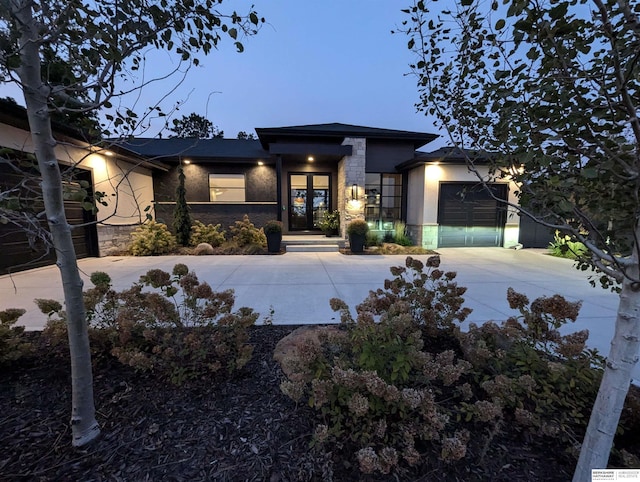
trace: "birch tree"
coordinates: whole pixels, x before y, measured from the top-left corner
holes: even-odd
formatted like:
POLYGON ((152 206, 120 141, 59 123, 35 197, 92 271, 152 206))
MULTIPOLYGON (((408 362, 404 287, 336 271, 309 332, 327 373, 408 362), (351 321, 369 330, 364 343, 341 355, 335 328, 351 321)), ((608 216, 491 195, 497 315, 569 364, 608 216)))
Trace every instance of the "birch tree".
MULTIPOLYGON (((252 8, 246 15, 222 10, 222 0, 163 0, 159 2, 140 2, 136 0, 72 0, 62 3, 50 0, 0 0, 0 82, 14 82, 23 92, 39 172, 47 221, 61 276, 65 300, 69 338, 72 380, 71 424, 73 445, 80 446, 92 441, 101 432, 95 417, 91 363, 86 320, 82 296, 82 286, 71 236, 71 227, 65 219, 60 168, 54 150, 58 142, 51 128, 52 116, 63 111, 78 116, 112 108, 120 97, 148 85, 149 80, 135 75, 143 63, 145 54, 151 49, 162 49, 174 53, 183 65, 199 65, 198 54, 210 54, 226 36, 230 38, 239 52, 243 50, 242 38, 255 34, 263 21, 252 8), (52 57, 69 68, 64 82, 59 82, 49 67, 52 57)), ((125 107, 108 114, 114 128, 133 125, 138 119, 132 110, 125 107)))
MULTIPOLYGON (((572 2, 553 0, 512 0, 481 2, 474 0, 456 0, 439 9, 437 2, 416 1, 404 12, 409 16, 402 31, 408 35, 408 47, 417 54, 413 70, 417 75, 420 98, 418 109, 437 118, 454 146, 492 154, 491 171, 482 181, 508 176, 519 185, 520 213, 585 244, 589 254, 578 261, 578 269, 596 269, 592 282, 620 291, 620 302, 606 367, 581 450, 573 481, 591 481, 591 468, 606 468, 633 369, 637 362, 640 334, 640 224, 640 121, 637 114, 640 103, 640 3, 628 0, 579 0, 572 2)), ((475 173, 474 159, 470 156, 467 163, 475 173)))

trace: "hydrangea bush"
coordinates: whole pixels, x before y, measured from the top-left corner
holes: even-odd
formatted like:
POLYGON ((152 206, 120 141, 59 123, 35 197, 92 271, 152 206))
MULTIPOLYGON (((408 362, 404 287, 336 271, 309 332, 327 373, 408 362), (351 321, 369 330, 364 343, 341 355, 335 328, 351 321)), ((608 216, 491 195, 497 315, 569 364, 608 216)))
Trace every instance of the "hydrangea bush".
MULTIPOLYGON (((235 300, 233 289, 215 293, 207 283, 201 283, 185 264, 176 264, 171 273, 156 268, 141 276, 140 281, 127 290, 116 292, 111 287, 111 280, 106 273, 96 272, 90 277, 94 287, 84 293, 92 348, 97 358, 107 355, 142 372, 155 373, 178 385, 189 380, 206 376, 230 374, 241 368, 250 360, 253 348, 248 342, 248 328, 254 324, 259 315, 247 307, 232 312, 235 300)), ((61 306, 49 300, 39 300, 40 310, 52 314, 43 335, 50 340, 52 346, 65 345, 66 327, 61 306)))
POLYGON ((508 296, 511 307, 521 312, 501 325, 490 323, 464 331, 459 327, 471 312, 463 304, 466 289, 457 285, 455 273, 441 270, 439 256, 428 258, 426 265, 408 256, 405 266, 391 268, 394 279, 385 281, 384 289, 374 291, 357 307, 355 319, 344 301, 331 299, 332 308, 341 313, 343 333, 324 333, 320 344, 308 343, 300 347, 297 376, 282 383, 282 391, 297 401, 305 401, 316 411, 318 418, 311 445, 317 450, 330 451, 357 464, 364 474, 394 474, 401 478, 428 460, 437 460, 439 464, 471 463, 481 466, 486 455, 500 450, 494 442, 506 427, 516 426, 518 431, 539 441, 547 440, 571 450, 586 427, 587 415, 598 388, 602 360, 595 352, 585 350, 586 332, 561 336, 558 330, 565 322, 575 320, 580 306, 557 296, 528 301, 526 297, 510 290, 508 296))

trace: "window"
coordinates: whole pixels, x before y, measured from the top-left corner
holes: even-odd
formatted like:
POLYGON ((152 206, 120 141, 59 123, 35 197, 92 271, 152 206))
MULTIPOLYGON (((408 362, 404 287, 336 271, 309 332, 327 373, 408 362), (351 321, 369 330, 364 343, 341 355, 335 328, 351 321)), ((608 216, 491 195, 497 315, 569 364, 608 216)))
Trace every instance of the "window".
POLYGON ((245 202, 245 179, 244 174, 209 174, 210 201, 215 202, 245 202))
POLYGON ((366 205, 365 218, 375 226, 374 229, 383 230, 392 230, 395 222, 401 220, 402 192, 402 174, 367 173, 365 182, 366 200, 366 205))

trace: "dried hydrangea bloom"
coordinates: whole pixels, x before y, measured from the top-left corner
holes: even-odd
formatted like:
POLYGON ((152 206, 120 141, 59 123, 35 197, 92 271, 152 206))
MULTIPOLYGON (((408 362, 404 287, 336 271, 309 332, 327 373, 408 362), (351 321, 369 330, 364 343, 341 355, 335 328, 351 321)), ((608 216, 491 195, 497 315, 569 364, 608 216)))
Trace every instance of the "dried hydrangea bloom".
POLYGON ((318 408, 329 402, 329 397, 333 389, 334 385, 330 380, 313 379, 311 385, 312 395, 315 407, 318 408))
POLYGON ((507 291, 507 300, 511 309, 516 309, 521 310, 526 308, 529 304, 529 300, 527 296, 523 294, 516 292, 513 288, 509 287, 507 291))
POLYGON ((457 436, 445 438, 442 443, 442 448, 440 456, 441 460, 448 462, 454 462, 463 458, 466 456, 467 444, 462 439, 457 436))
POLYGON ((535 415, 531 412, 527 410, 519 408, 516 408, 515 413, 515 419, 518 424, 524 426, 531 426, 535 425, 537 420, 535 415))
POLYGON ((361 385, 360 376, 352 369, 344 370, 336 366, 332 368, 332 373, 331 378, 335 384, 344 386, 347 388, 352 390, 357 388, 361 385))
POLYGON ((372 474, 377 471, 378 471, 380 467, 378 457, 374 449, 370 447, 365 448, 361 449, 357 452, 357 459, 359 463, 360 470, 365 474, 372 474))
POLYGON ((395 448, 391 447, 385 447, 379 451, 378 458, 380 467, 380 471, 384 474, 389 474, 394 467, 398 464, 398 454, 395 448))
POLYGON ((583 330, 562 337, 557 348, 558 353, 567 358, 574 358, 582 354, 585 349, 587 340, 589 336, 589 330, 583 330))
POLYGON ((296 402, 300 401, 305 394, 306 384, 303 382, 297 382, 286 380, 280 384, 280 388, 283 393, 284 394, 296 402))
POLYGON ((314 442, 321 444, 325 442, 328 438, 329 434, 328 430, 328 426, 324 424, 320 424, 315 427, 313 437, 314 442))
POLYGON ((359 393, 354 393, 348 402, 349 411, 354 415, 358 417, 364 416, 368 412, 369 408, 369 403, 368 399, 359 393))
POLYGON ((491 422, 497 419, 502 417, 502 407, 498 400, 492 401, 483 400, 479 401, 475 401, 474 408, 477 419, 482 422, 491 422))
POLYGON ((423 398, 423 392, 415 389, 410 388, 406 388, 401 391, 401 396, 402 400, 407 406, 413 410, 417 408, 421 405, 423 398))

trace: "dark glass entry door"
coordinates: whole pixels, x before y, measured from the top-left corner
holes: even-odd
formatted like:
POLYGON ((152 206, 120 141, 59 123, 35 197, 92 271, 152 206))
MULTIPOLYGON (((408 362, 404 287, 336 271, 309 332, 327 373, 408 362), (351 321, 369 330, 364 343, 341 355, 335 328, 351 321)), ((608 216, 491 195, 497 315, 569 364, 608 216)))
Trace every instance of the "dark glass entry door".
POLYGON ((308 173, 293 174, 289 174, 289 229, 293 231, 314 230, 318 230, 318 223, 326 211, 330 209, 330 174, 308 173))

